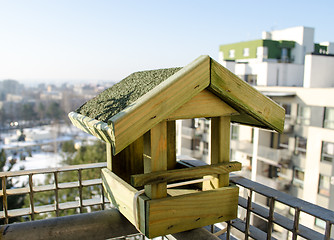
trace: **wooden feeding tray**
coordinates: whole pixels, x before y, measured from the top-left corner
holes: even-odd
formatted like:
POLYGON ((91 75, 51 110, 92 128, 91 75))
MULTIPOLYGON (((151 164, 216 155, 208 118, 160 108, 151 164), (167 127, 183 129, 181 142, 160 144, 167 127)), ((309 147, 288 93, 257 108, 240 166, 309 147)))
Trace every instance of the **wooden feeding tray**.
POLYGON ((187 230, 237 218, 238 188, 229 183, 229 172, 241 170, 241 164, 237 162, 230 162, 230 123, 235 122, 275 130, 281 133, 284 122, 284 110, 278 105, 207 56, 202 56, 185 67, 138 72, 131 75, 86 103, 75 112, 71 112, 69 116, 74 125, 106 142, 108 167, 102 170, 103 185, 108 197, 115 207, 145 234, 149 238, 187 230), (184 169, 176 169, 176 131, 175 120, 180 119, 198 118, 205 117, 211 119, 211 165, 184 169), (181 184, 185 181, 192 181, 196 178, 204 182, 197 188, 191 185, 187 187, 169 188, 167 184, 181 184))

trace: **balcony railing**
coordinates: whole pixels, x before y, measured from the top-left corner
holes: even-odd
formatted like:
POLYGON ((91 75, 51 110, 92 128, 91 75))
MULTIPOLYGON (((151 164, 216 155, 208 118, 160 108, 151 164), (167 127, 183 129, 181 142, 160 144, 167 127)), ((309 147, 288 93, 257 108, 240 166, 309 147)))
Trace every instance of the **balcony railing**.
POLYGON ((59 216, 61 211, 65 210, 74 209, 81 213, 88 207, 99 207, 103 210, 108 201, 104 196, 101 177, 97 174, 97 178, 91 179, 85 179, 84 175, 85 171, 97 170, 106 167, 106 163, 94 163, 92 164, 77 165, 71 166, 66 166, 57 168, 53 168, 30 170, 4 172, 0 172, 0 176, 2 181, 2 189, 0 192, 0 197, 2 197, 2 211, 0 211, 0 219, 4 219, 4 223, 8 223, 10 218, 25 216, 30 216, 30 220, 35 220, 35 215, 55 212, 55 216, 59 216), (29 207, 14 209, 8 205, 8 198, 9 198, 15 195, 25 195, 29 194, 29 207), (53 191, 54 198, 54 202, 49 204, 36 206, 36 194, 44 193, 53 191), (66 201, 66 199, 62 199, 59 192, 67 189, 77 189, 78 191, 75 201, 66 201), (83 189, 87 187, 92 187, 95 186, 100 190, 100 194, 92 194, 96 195, 89 199, 85 199, 83 195, 83 189), (9 179, 14 180, 18 180, 27 184, 23 187, 17 187, 10 189, 6 189, 6 184, 9 179), (66 182, 62 182, 61 175, 70 172, 77 176, 76 177, 77 181, 66 182), (40 183, 40 178, 35 180, 34 178, 43 175, 43 177, 49 176, 51 180, 49 184, 40 183))
MULTIPOLYGON (((239 207, 238 218, 223 224, 217 224, 211 228, 213 235, 219 236, 224 239, 246 239, 250 238, 259 239, 283 239, 282 234, 290 239, 302 238, 315 240, 318 239, 330 239, 332 227, 334 220, 334 212, 286 194, 237 175, 231 175, 230 181, 240 187, 239 207), (326 226, 324 232, 318 232, 305 225, 301 219, 304 215, 324 221, 326 226), (294 214, 288 217, 276 208, 278 204, 294 210, 294 214), (260 195, 262 199, 261 203, 255 201, 260 195), (283 231, 277 232, 276 229, 278 225, 283 231), (262 223, 256 222, 256 218, 261 219, 262 223)), ((0 212, 0 216, 7 224, 12 217, 25 216, 30 216, 31 221, 14 225, 19 232, 20 228, 25 229, 24 224, 31 224, 35 219, 35 215, 41 213, 55 213, 58 217, 61 210, 70 209, 76 209, 78 213, 83 213, 84 208, 95 206, 102 210, 110 206, 104 195, 100 178, 89 179, 85 179, 82 171, 99 171, 101 168, 106 167, 106 163, 91 164, 68 166, 59 168, 32 170, 0 173, 2 180, 2 186, 6 186, 6 181, 10 178, 15 178, 26 177, 28 181, 27 186, 19 188, 7 189, 4 187, 1 192, 3 199, 3 211, 0 212), (7 200, 9 196, 25 194, 29 197, 29 207, 17 209, 12 209, 7 200), (34 194, 47 191, 53 191, 54 195, 54 202, 47 205, 35 206, 34 194), (79 193, 75 201, 65 202, 61 202, 61 196, 59 191, 63 189, 74 189, 74 187, 79 193), (46 185, 36 185, 33 177, 39 174, 51 174, 54 178, 54 182, 46 185), (66 182, 59 182, 59 175, 71 171, 76 173, 78 177, 78 181, 66 182), (84 199, 82 188, 90 186, 94 186, 100 189, 91 199, 84 199)), ((203 162, 191 160, 189 161, 180 161, 180 163, 189 167, 194 166, 203 165, 203 162)), ((66 217, 61 217, 59 221, 65 221, 66 217)), ((37 229, 43 225, 36 224, 37 229)), ((105 211, 101 211, 96 214, 101 214, 105 211)), ((84 216, 84 214, 78 214, 78 216, 84 216)), ((49 220, 48 225, 53 224, 49 220)))
MULTIPOLYGON (((272 162, 277 165, 281 160, 285 159, 289 159, 291 158, 291 154, 288 149, 275 149, 268 147, 259 145, 258 148, 258 159, 263 161, 272 162)), ((248 142, 244 141, 231 140, 231 148, 236 151, 240 151, 246 153, 246 154, 251 156, 253 152, 253 144, 248 142)))

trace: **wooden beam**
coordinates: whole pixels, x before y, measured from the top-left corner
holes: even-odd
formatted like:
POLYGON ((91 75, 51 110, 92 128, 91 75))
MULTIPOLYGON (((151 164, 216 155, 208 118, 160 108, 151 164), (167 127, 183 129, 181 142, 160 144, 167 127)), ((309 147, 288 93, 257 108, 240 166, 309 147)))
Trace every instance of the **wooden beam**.
POLYGON ((131 175, 131 182, 132 186, 137 187, 142 186, 148 184, 157 184, 163 182, 168 182, 184 180, 191 179, 200 178, 206 175, 221 174, 226 174, 235 171, 241 171, 241 163, 237 162, 223 162, 216 164, 190 168, 184 169, 178 169, 166 171, 161 171, 143 174, 135 175, 131 175))
POLYGON ((175 169, 176 165, 176 124, 175 120, 173 121, 167 121, 167 169, 170 170, 175 169))
MULTIPOLYGON (((138 191, 123 180, 115 174, 108 169, 104 167, 101 172, 103 186, 107 196, 110 201, 113 205, 115 207, 134 225, 135 225, 134 207, 134 203, 133 205, 135 195, 138 191)), ((137 205, 139 217, 137 221, 142 232, 146 231, 145 230, 145 220, 140 220, 145 217, 145 210, 141 202, 142 198, 138 198, 139 204, 137 205)))
POLYGON ((232 116, 232 121, 246 124, 253 121, 248 119, 253 119, 258 122, 257 126, 259 126, 275 130, 279 132, 283 132, 284 126, 285 110, 272 100, 264 95, 229 71, 217 62, 211 59, 211 83, 208 89, 216 95, 218 96, 235 109, 240 112, 245 112, 244 120, 237 116, 235 121, 232 116))
MULTIPOLYGON (((144 164, 144 172, 147 173, 155 172, 156 171, 167 170, 167 121, 163 121, 154 126, 150 131, 150 138, 148 143, 148 136, 144 136, 145 154, 149 149, 148 145, 150 145, 150 156, 145 155, 144 164)), ((152 199, 163 198, 167 196, 167 182, 163 182, 158 184, 146 185, 145 188, 145 193, 148 197, 152 199)))
POLYGON ((108 142, 114 144, 115 140, 114 133, 112 126, 110 126, 106 123, 88 117, 77 113, 75 112, 71 112, 67 115, 71 121, 73 125, 86 132, 106 142, 108 142))
POLYGON ((115 131, 115 144, 114 155, 119 152, 140 136, 141 136, 155 125, 165 119, 169 115, 204 89, 210 85, 210 56, 202 56, 186 66, 163 82, 139 99, 118 114, 109 119, 108 123, 115 131))
POLYGON ((150 238, 188 230, 208 225, 215 223, 233 219, 237 217, 238 197, 238 187, 234 186, 227 187, 201 192, 172 197, 165 198, 147 201, 146 209, 148 218, 146 221, 146 228, 148 233, 148 237, 150 238))
POLYGON ((106 146, 107 162, 107 168, 111 171, 112 171, 112 167, 113 157, 112 153, 113 149, 112 151, 113 148, 111 144, 112 143, 106 142, 106 146))
MULTIPOLYGON (((211 119, 211 164, 224 163, 228 163, 230 158, 230 117, 215 117, 211 119)), ((213 188, 218 188, 230 185, 229 184, 229 174, 219 174, 218 177, 210 181, 210 187, 207 183, 203 184, 203 189, 205 190, 213 188)))
POLYGON ((144 173, 143 147, 143 136, 137 139, 132 143, 120 152, 117 155, 113 156, 107 152, 108 159, 112 157, 112 165, 111 167, 112 171, 124 180, 129 183, 130 183, 130 181, 131 175, 136 174, 140 174, 144 173))
POLYGON ((219 98, 209 91, 208 90, 204 90, 199 93, 186 103, 174 112, 170 114, 167 118, 167 120, 187 119, 194 118, 214 117, 219 116, 227 116, 236 115, 239 113, 224 102, 219 98))

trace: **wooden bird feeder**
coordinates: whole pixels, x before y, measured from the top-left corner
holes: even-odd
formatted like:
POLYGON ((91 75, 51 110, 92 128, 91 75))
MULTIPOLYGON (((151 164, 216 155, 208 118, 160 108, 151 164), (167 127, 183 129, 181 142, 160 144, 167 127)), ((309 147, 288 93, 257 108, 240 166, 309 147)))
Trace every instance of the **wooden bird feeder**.
POLYGON ((241 170, 241 164, 237 162, 230 162, 230 123, 233 122, 270 129, 282 132, 284 123, 284 109, 230 72, 208 56, 201 56, 185 67, 138 72, 131 75, 86 103, 76 111, 69 114, 72 123, 79 128, 105 141, 107 146, 107 168, 102 169, 103 185, 109 199, 127 219, 139 228, 149 238, 183 231, 237 218, 238 194, 238 187, 229 183, 229 172, 241 170), (175 119, 203 118, 211 118, 211 165, 184 169, 176 169, 175 119), (209 177, 200 190, 172 189, 167 188, 167 182, 176 182, 209 177), (137 193, 140 188, 144 188, 144 194, 137 193))

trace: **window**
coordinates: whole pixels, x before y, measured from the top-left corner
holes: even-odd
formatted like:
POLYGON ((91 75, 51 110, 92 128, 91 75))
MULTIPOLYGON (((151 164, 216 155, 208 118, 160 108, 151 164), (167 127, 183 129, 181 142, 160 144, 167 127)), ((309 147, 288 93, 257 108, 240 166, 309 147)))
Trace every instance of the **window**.
POLYGON ((325 128, 334 129, 334 108, 331 108, 325 107, 324 119, 323 126, 325 128))
POLYGON ((321 195, 329 197, 330 195, 330 177, 328 176, 323 175, 319 174, 319 178, 318 193, 321 195))
POLYGON ((246 74, 244 80, 251 85, 257 85, 257 75, 253 74, 246 74))
POLYGON ((200 150, 200 145, 201 139, 196 137, 194 137, 191 141, 191 150, 200 150))
POLYGON ((297 123, 303 125, 310 125, 311 112, 311 108, 308 106, 303 106, 299 105, 298 108, 297 119, 297 123))
POLYGON ((283 62, 287 62, 288 60, 288 49, 286 48, 282 48, 281 51, 281 61, 283 62))
POLYGON ((230 58, 234 58, 235 56, 235 51, 236 50, 233 49, 229 50, 229 56, 230 58))
POLYGON ((249 55, 249 48, 244 48, 243 51, 243 55, 244 57, 248 57, 249 55))
POLYGON ((306 153, 307 139, 303 137, 299 136, 296 136, 295 139, 295 154, 304 154, 306 153))
POLYGON ((290 117, 291 115, 291 104, 286 103, 282 103, 282 107, 285 109, 285 113, 286 117, 290 117))
POLYGON ((289 136, 285 134, 280 134, 279 137, 279 148, 282 149, 288 149, 289 141, 289 136))
POLYGON ((192 128, 198 128, 200 125, 199 119, 198 118, 194 118, 193 120, 192 118, 192 128))
POLYGON ((209 149, 209 143, 208 142, 204 142, 203 154, 206 155, 208 155, 209 149))
POLYGON ((268 49, 267 47, 259 46, 261 47, 257 47, 256 54, 257 58, 262 58, 267 59, 268 57, 268 49))
POLYGON ((321 228, 324 229, 326 228, 326 222, 325 221, 318 218, 315 218, 315 224, 316 226, 321 228))
POLYGON ((232 125, 231 130, 231 138, 232 140, 236 140, 238 139, 239 131, 239 126, 235 125, 232 125))
POLYGON ((293 170, 293 184, 298 187, 303 188, 304 178, 304 170, 303 170, 299 168, 295 167, 293 170))
POLYGON ((328 142, 324 142, 323 140, 322 144, 321 159, 321 161, 327 162, 331 162, 329 163, 333 162, 334 156, 334 143, 328 142))

